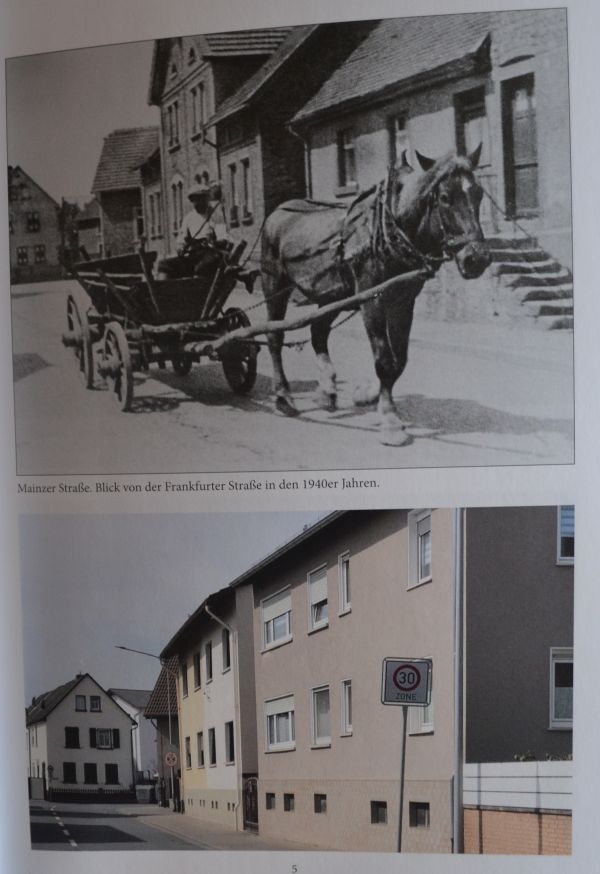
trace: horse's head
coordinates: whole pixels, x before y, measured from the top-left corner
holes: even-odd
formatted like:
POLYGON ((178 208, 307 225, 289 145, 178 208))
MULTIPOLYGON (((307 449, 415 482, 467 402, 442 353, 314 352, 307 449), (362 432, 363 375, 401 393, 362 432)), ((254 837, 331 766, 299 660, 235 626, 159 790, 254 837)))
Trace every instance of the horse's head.
POLYGON ((425 172, 415 184, 412 207, 419 223, 416 232, 418 240, 443 255, 454 259, 462 276, 467 279, 478 278, 490 264, 490 255, 484 239, 479 219, 480 205, 483 193, 474 172, 478 164, 481 152, 481 145, 469 156, 454 156, 433 160, 416 153, 419 163, 425 172))

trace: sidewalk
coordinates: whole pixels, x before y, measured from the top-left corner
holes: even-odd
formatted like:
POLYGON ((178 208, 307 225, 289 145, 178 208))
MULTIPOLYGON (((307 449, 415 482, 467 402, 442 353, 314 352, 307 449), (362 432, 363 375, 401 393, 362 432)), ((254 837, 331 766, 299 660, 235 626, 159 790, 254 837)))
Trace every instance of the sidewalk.
POLYGON ((144 824, 170 833, 207 850, 246 851, 267 851, 272 850, 294 852, 316 851, 323 852, 322 848, 282 840, 274 841, 268 840, 248 831, 235 831, 223 825, 208 823, 185 814, 175 813, 165 808, 159 808, 140 805, 139 815, 143 820, 144 824), (152 812, 145 813, 152 808, 152 812))

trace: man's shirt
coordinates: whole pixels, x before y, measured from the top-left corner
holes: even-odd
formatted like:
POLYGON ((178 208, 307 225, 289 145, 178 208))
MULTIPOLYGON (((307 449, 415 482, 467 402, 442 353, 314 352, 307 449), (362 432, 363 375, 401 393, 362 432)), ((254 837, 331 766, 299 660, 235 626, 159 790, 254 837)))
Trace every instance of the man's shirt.
POLYGON ((184 218, 178 234, 177 241, 178 247, 183 246, 187 240, 191 238, 195 240, 206 240, 212 238, 218 240, 228 239, 228 234, 226 226, 222 223, 214 221, 212 217, 208 219, 205 215, 200 214, 195 210, 191 210, 184 218))

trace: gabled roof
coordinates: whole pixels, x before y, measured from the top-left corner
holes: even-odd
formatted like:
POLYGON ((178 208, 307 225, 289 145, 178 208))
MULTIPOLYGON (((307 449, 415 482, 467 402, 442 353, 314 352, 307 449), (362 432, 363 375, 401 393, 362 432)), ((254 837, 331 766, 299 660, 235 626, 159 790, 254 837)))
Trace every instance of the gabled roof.
MULTIPOLYGON (((275 28, 260 28, 252 30, 244 30, 213 34, 199 35, 193 37, 199 56, 207 60, 215 60, 233 57, 270 55, 277 49, 292 29, 291 27, 277 27, 275 28)), ((152 105, 159 105, 163 91, 171 45, 178 38, 163 38, 155 41, 152 60, 148 101, 152 105)))
POLYGON ((26 726, 46 720, 48 716, 64 699, 70 693, 86 678, 92 681, 98 688, 100 692, 104 693, 114 706, 119 710, 134 724, 136 724, 134 720, 110 697, 106 691, 89 673, 75 675, 74 679, 48 692, 43 693, 33 699, 32 703, 26 710, 26 726))
POLYGON ((59 203, 49 194, 43 189, 41 185, 37 182, 19 165, 12 166, 8 164, 8 183, 9 187, 13 182, 14 178, 19 176, 19 173, 26 178, 28 182, 34 186, 39 191, 59 209, 59 203))
POLYGON ((140 167, 145 161, 159 146, 159 128, 154 126, 119 129, 114 131, 105 137, 92 188, 93 194, 106 191, 139 188, 141 183, 140 167))
POLYGON ((214 621, 207 612, 205 608, 218 610, 225 604, 234 600, 234 596, 229 587, 225 587, 206 597, 197 609, 187 619, 160 653, 161 659, 168 659, 177 654, 180 648, 185 645, 192 635, 195 635, 200 627, 212 624, 214 621))
POLYGON ((179 665, 178 657, 175 656, 168 659, 165 665, 162 666, 160 673, 153 690, 151 692, 148 701, 144 710, 144 717, 151 718, 167 717, 169 714, 169 696, 170 698, 171 715, 176 716, 178 711, 177 704, 177 691, 175 678, 179 665))
POLYGON ((151 695, 151 690, 125 689, 111 688, 107 690, 109 695, 112 697, 117 696, 119 697, 136 709, 141 710, 145 708, 151 695))
POLYGON ((210 125, 220 121, 242 108, 250 104, 258 97, 264 88, 292 55, 298 47, 304 43, 317 29, 318 25, 305 25, 292 28, 286 38, 270 58, 260 67, 258 71, 243 84, 240 89, 224 101, 219 110, 210 120, 210 125))
MULTIPOLYGON (((396 92, 417 82, 435 70, 449 72, 448 67, 453 63, 470 59, 475 61, 486 44, 492 25, 491 13, 478 13, 386 19, 381 22, 294 117, 293 121, 303 121, 373 99, 392 90, 396 92)), ((472 71, 464 68, 464 75, 472 71)))

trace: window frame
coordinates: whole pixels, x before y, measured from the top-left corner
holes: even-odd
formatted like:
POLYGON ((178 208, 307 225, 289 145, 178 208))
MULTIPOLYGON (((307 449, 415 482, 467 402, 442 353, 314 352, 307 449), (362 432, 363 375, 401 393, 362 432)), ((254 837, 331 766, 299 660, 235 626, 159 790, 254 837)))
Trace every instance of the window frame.
POLYGON ((337 150, 337 172, 338 186, 341 189, 352 190, 357 190, 358 186, 358 178, 356 156, 356 136, 354 128, 350 127, 346 127, 338 130, 336 138, 337 150))
POLYGON ((184 740, 185 767, 188 770, 192 768, 191 740, 191 736, 186 736, 184 740))
POLYGON ((276 794, 273 792, 265 792, 265 810, 276 810, 276 794))
POLYGON ((295 750, 296 746, 295 731, 295 699, 293 694, 287 694, 285 695, 265 700, 264 705, 265 747, 265 752, 279 752, 295 750), (288 716, 289 734, 289 738, 285 740, 278 740, 277 723, 276 717, 284 715, 288 716), (279 702, 288 703, 288 708, 277 709, 273 708, 273 713, 268 713, 269 708, 268 705, 276 705, 279 702), (270 740, 271 734, 269 727, 272 718, 274 729, 273 735, 275 739, 272 743, 270 740), (291 702, 291 709, 289 706, 291 702))
POLYGON ((432 533, 433 525, 433 512, 432 508, 411 510, 407 515, 408 531, 408 589, 416 588, 422 585, 432 582, 433 578, 433 537, 432 533), (426 576, 421 574, 421 545, 418 527, 423 522, 429 517, 429 540, 429 572, 426 576))
POLYGON ((63 778, 62 780, 63 784, 73 785, 77 783, 77 766, 76 762, 68 762, 62 761, 63 771, 63 778), (66 769, 72 769, 73 779, 67 779, 66 769))
POLYGON ((64 737, 64 749, 81 749, 80 734, 79 726, 65 726, 64 729, 65 734, 64 737))
POLYGON ((75 694, 75 712, 87 712, 87 695, 75 694), (83 702, 83 706, 79 705, 83 702))
POLYGON ((118 767, 118 763, 105 763, 105 785, 120 785, 118 767), (109 780, 109 769, 114 769, 114 775, 116 779, 112 780, 109 780))
POLYGON ((328 567, 325 563, 307 573, 308 614, 309 628, 309 633, 329 627, 329 614, 328 567), (320 576, 314 580, 312 578, 321 573, 324 572, 326 599, 314 600, 313 587, 324 578, 320 576), (327 615, 324 619, 316 619, 315 608, 324 603, 327 615))
POLYGON ((100 695, 90 695, 90 711, 95 713, 102 712, 102 701, 100 695), (97 702, 97 706, 95 706, 95 702, 97 702))
POLYGON ((341 705, 340 709, 341 717, 341 736, 344 737, 352 736, 353 732, 352 715, 352 679, 343 679, 340 686, 341 691, 340 698, 341 705), (350 713, 350 718, 347 717, 350 713))
POLYGON ((205 768, 204 734, 203 731, 198 731, 196 734, 197 766, 199 768, 205 768))
POLYGON ((225 764, 230 765, 235 764, 235 734, 234 721, 230 720, 225 723, 224 727, 225 737, 225 764))
POLYGON ((213 669, 212 646, 212 641, 207 641, 204 646, 205 654, 206 680, 207 684, 213 681, 213 669))
POLYGON ((327 814, 327 794, 323 793, 314 793, 313 801, 314 809, 314 813, 319 814, 327 814))
POLYGON ((263 652, 288 643, 293 639, 292 630, 292 605, 291 596, 292 592, 290 584, 277 591, 265 598, 261 599, 260 604, 262 643, 263 652), (267 620, 264 619, 265 606, 270 601, 280 596, 285 592, 289 592, 289 609, 279 613, 271 619, 267 620), (283 616, 287 616, 287 633, 280 637, 274 638, 274 632, 275 628, 274 623, 283 616), (272 640, 268 641, 267 625, 272 626, 272 640))
POLYGON ((429 801, 409 801, 409 827, 414 828, 431 828, 431 809, 429 801), (420 822, 419 820, 421 815, 424 815, 425 822, 420 822))
POLYGON ((180 667, 181 686, 183 698, 188 697, 189 693, 188 671, 188 667, 187 658, 181 662, 180 667))
POLYGON ((387 825, 388 821, 388 804, 386 800, 370 800, 371 818, 371 824, 383 825, 387 825), (383 818, 381 815, 383 812, 383 818))
POLYGON ((570 718, 563 718, 555 716, 556 694, 556 680, 555 667, 559 664, 569 664, 573 667, 574 662, 573 655, 573 647, 550 647, 550 654, 549 698, 549 729, 554 731, 561 730, 572 731, 573 727, 573 712, 570 718))
POLYGON ((231 669, 231 634, 229 629, 223 627, 221 636, 222 640, 222 672, 225 673, 231 669))
POLYGON ((322 685, 311 689, 311 744, 312 748, 331 747, 331 695, 329 685, 322 685), (320 736, 318 733, 318 726, 317 695, 327 692, 328 707, 329 734, 320 736))
POLYGON ((560 566, 573 566, 575 560, 574 556, 575 550, 575 509, 574 505, 559 505, 557 508, 557 533, 556 556, 556 564, 560 566), (573 556, 563 555, 562 550, 562 545, 563 537, 562 533, 563 527, 563 511, 573 509, 573 556))
POLYGON ((217 765, 216 735, 215 729, 216 728, 212 727, 208 729, 208 741, 209 763, 209 767, 216 767, 217 765))
POLYGON ((294 812, 295 808, 295 793, 283 793, 283 808, 284 812, 294 812))
POLYGON ((193 655, 194 684, 194 689, 196 690, 200 689, 202 685, 201 678, 201 651, 196 651, 193 655))
POLYGON ((345 551, 338 556, 339 603, 339 608, 338 615, 344 615, 352 611, 351 596, 350 556, 350 551, 345 551))

